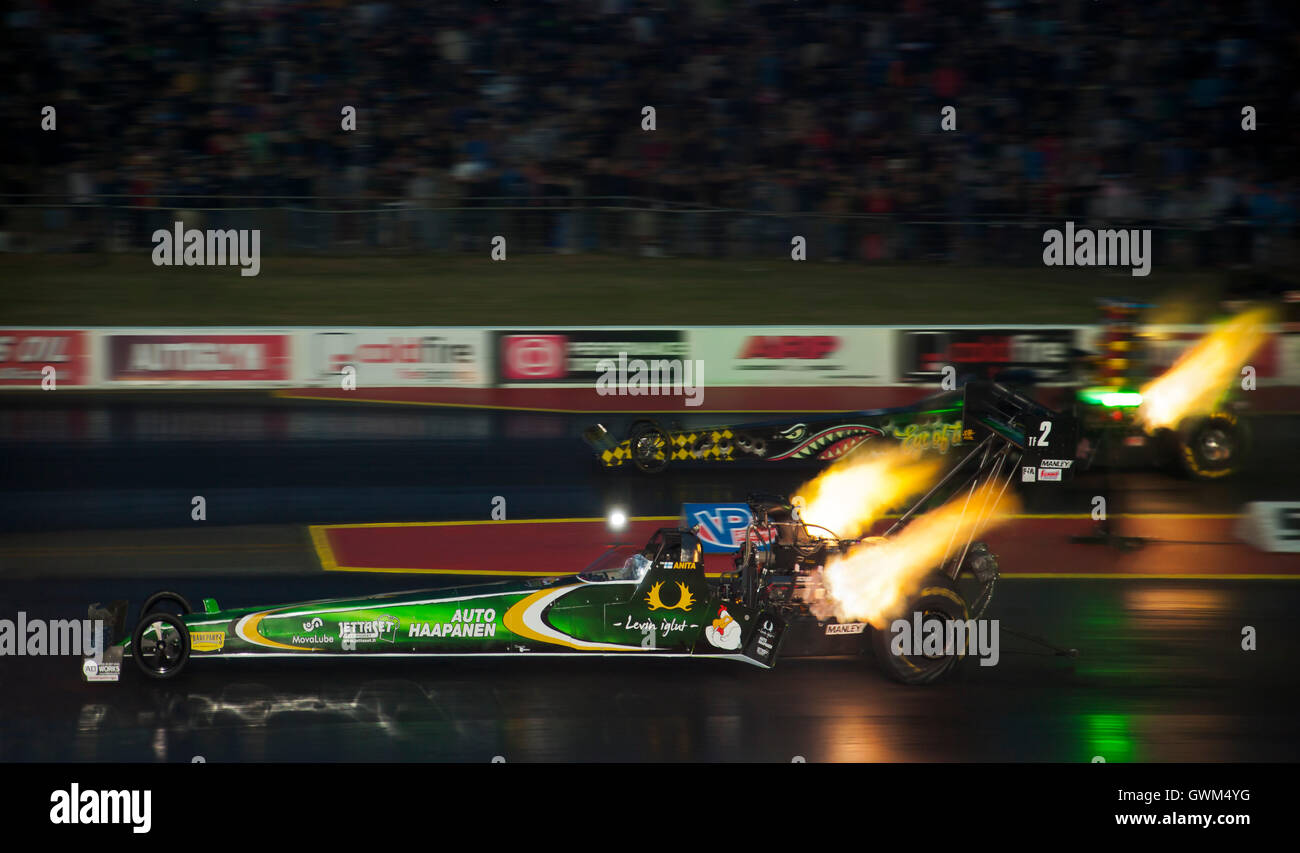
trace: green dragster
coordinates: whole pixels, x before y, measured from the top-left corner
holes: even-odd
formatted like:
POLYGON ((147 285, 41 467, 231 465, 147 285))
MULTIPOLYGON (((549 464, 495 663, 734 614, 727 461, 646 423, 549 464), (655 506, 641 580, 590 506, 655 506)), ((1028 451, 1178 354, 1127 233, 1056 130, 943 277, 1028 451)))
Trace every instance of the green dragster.
MULTIPOLYGON (((840 621, 825 606, 824 567, 853 548, 877 546, 885 538, 845 539, 800 519, 795 500, 759 495, 748 498, 749 520, 733 569, 711 579, 704 573, 699 536, 690 529, 662 528, 640 549, 625 546, 608 551, 584 572, 564 577, 507 580, 495 583, 262 607, 223 609, 209 598, 198 613, 178 594, 160 591, 145 601, 135 631, 106 650, 108 660, 84 659, 86 680, 116 681, 127 653, 150 678, 173 678, 193 660, 258 656, 288 658, 488 656, 607 656, 729 659, 769 668, 781 657, 872 655, 890 677, 911 684, 930 683, 951 675, 967 652, 961 643, 953 651, 913 652, 893 648, 892 632, 910 630, 905 618, 877 631, 864 621, 840 621), (160 609, 169 604, 180 608, 179 614, 160 609)), ((1016 478, 1058 484, 1069 477, 1074 459, 1059 454, 1077 445, 1076 426, 1068 415, 1051 411, 1003 386, 973 381, 964 388, 961 420, 971 428, 972 448, 890 528, 900 530, 911 517, 957 493, 973 495, 983 483, 1001 495, 1016 478)), ((974 541, 977 523, 960 543, 955 525, 945 554, 900 609, 914 618, 914 633, 922 624, 964 622, 980 617, 990 600, 998 575, 997 560, 984 543, 974 541), (956 584, 974 580, 977 594, 969 600, 956 584)), ((124 634, 126 602, 114 602, 116 630, 124 634)), ((985 508, 969 500, 956 504, 981 518, 985 508)))
POLYGON ((176 593, 156 593, 145 604, 134 634, 115 644, 150 677, 167 678, 178 674, 190 661, 247 656, 321 658, 352 656, 609 655, 725 658, 771 667, 785 626, 780 616, 719 597, 703 572, 698 539, 692 532, 667 528, 657 532, 643 549, 612 549, 586 571, 569 577, 519 579, 479 585, 316 601, 272 607, 222 609, 206 598, 202 612, 170 613, 158 608, 169 602, 188 612, 190 606, 176 593))

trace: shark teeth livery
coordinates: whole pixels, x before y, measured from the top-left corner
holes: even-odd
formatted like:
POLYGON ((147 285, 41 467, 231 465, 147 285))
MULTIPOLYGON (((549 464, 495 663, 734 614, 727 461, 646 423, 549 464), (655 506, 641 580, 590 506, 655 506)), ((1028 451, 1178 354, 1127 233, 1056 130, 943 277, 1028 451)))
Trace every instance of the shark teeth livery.
POLYGON ((813 456, 822 460, 831 460, 841 458, 867 440, 884 435, 880 429, 862 424, 847 424, 821 431, 809 437, 792 449, 782 454, 771 456, 770 461, 806 458, 813 456))

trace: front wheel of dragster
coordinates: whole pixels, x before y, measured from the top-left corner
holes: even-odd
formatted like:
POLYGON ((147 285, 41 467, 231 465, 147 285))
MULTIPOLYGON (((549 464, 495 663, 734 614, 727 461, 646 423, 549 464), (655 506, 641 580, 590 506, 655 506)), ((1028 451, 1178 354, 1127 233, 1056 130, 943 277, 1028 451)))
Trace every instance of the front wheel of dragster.
POLYGON ((969 618, 969 609, 965 600, 949 577, 938 572, 927 577, 917 594, 911 598, 899 619, 905 620, 908 626, 906 635, 889 630, 872 629, 870 639, 877 662, 885 673, 895 680, 909 685, 932 684, 955 674, 966 655, 966 647, 931 649, 927 655, 923 639, 937 629, 939 638, 947 638, 947 623, 951 621, 966 622, 969 618), (914 614, 920 614, 921 636, 913 636, 918 620, 914 614))
POLYGON ((657 473, 667 467, 671 451, 668 433, 658 424, 652 421, 639 421, 632 426, 629 435, 629 445, 633 462, 639 470, 649 473, 657 473))
POLYGON ((180 617, 169 613, 158 612, 144 615, 132 636, 131 643, 132 656, 143 673, 152 679, 171 679, 183 670, 189 658, 191 648, 188 628, 180 617))
POLYGON ((1236 414, 1228 412, 1218 412, 1205 417, 1190 419, 1179 426, 1177 434, 1179 456, 1183 469, 1191 476, 1198 479, 1216 479, 1233 475, 1241 470, 1250 444, 1249 431, 1236 414))
POLYGON ((142 605, 141 612, 142 617, 157 609, 160 604, 169 604, 180 610, 180 615, 186 615, 194 611, 186 598, 177 593, 166 589, 150 595, 142 605))

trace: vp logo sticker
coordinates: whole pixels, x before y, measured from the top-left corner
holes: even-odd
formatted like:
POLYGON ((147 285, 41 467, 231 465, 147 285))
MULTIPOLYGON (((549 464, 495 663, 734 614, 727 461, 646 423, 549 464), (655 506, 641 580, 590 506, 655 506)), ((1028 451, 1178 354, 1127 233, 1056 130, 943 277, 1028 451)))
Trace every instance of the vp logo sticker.
MULTIPOLYGON (((682 509, 687 527, 694 530, 698 527, 698 535, 704 553, 729 553, 739 551, 743 546, 747 530, 752 520, 749 508, 746 504, 685 503, 682 509)), ((767 541, 761 541, 757 544, 763 549, 768 545, 767 541)))

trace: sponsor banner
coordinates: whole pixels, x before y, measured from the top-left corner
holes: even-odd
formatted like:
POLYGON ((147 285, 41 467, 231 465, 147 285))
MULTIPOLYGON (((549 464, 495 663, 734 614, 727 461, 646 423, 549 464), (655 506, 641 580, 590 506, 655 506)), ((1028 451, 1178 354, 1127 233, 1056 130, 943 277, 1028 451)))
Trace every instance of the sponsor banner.
POLYGON ((565 380, 568 376, 568 338, 563 335, 503 335, 499 357, 501 367, 500 378, 505 381, 565 380))
POLYGON ((966 326, 966 328, 932 329, 898 329, 898 381, 907 382, 941 382, 947 364, 957 369, 957 377, 995 378, 1003 371, 1032 371, 1040 384, 1071 381, 1070 351, 1078 345, 1079 328, 1016 329, 987 326, 966 326))
MULTIPOLYGON (((752 517, 748 504, 742 503, 683 503, 682 508, 682 518, 687 528, 696 530, 704 553, 735 553, 741 551, 752 517)), ((758 548, 766 548, 769 543, 760 539, 757 543, 758 548)))
POLYGON ((951 328, 909 328, 897 330, 898 380, 905 383, 939 383, 943 377, 943 368, 950 365, 956 369, 956 378, 971 375, 981 379, 993 379, 1005 370, 1030 370, 1040 384, 1066 383, 1071 381, 1071 350, 1077 347, 1079 327, 1040 328, 955 327, 951 328))
POLYGON ((399 328, 395 329, 337 329, 303 330, 299 333, 307 338, 305 382, 316 385, 338 385, 345 367, 354 367, 357 389, 404 386, 483 387, 491 383, 490 355, 488 351, 489 334, 481 330, 457 328, 399 328))
MULTIPOLYGON (((622 353, 629 360, 688 360, 692 357, 686 331, 678 329, 592 329, 563 330, 501 330, 496 333, 497 380, 504 385, 594 385, 604 372, 597 366, 603 359, 616 363, 622 353)), ((714 381, 706 369, 705 384, 721 384, 714 381)))
POLYGON ((45 366, 54 367, 55 388, 87 386, 92 383, 90 335, 87 331, 60 329, 0 329, 0 386, 21 386, 41 388, 45 366))
POLYGON ((150 382, 183 385, 195 384, 233 386, 268 383, 289 383, 291 379, 291 335, 271 332, 232 332, 160 331, 136 334, 109 332, 104 335, 104 347, 108 362, 106 377, 109 383, 150 382))
POLYGON ((191 633, 191 650, 199 652, 208 652, 221 651, 224 647, 226 633, 223 629, 218 631, 195 631, 191 633))
MULTIPOLYGON (((1101 327, 808 327, 690 327, 686 328, 489 330, 451 327, 258 329, 0 329, 0 387, 40 387, 44 366, 55 367, 58 388, 110 387, 126 383, 164 387, 297 385, 329 387, 339 383, 344 366, 354 366, 358 389, 409 386, 469 388, 596 385, 601 360, 673 360, 702 362, 705 387, 875 387, 939 383, 944 365, 953 365, 959 376, 993 377, 1005 370, 1029 370, 1044 386, 1070 382, 1070 349, 1099 350, 1101 327)), ((1300 386, 1300 332, 1282 326, 1250 361, 1262 385, 1300 386)), ((1146 376, 1165 369, 1210 327, 1196 325, 1143 326, 1146 376)))
POLYGON ((704 361, 707 381, 715 386, 793 386, 816 385, 845 386, 879 386, 893 383, 894 372, 893 329, 877 327, 799 327, 778 329, 757 327, 714 327, 689 329, 690 357, 704 361))
POLYGON ((89 657, 83 658, 82 669, 82 679, 87 682, 118 682, 120 678, 124 649, 115 646, 104 650, 100 659, 89 657))
POLYGON ((1292 553, 1300 552, 1300 502, 1280 502, 1266 501, 1248 503, 1237 525, 1237 535, 1244 541, 1263 551, 1292 553))

